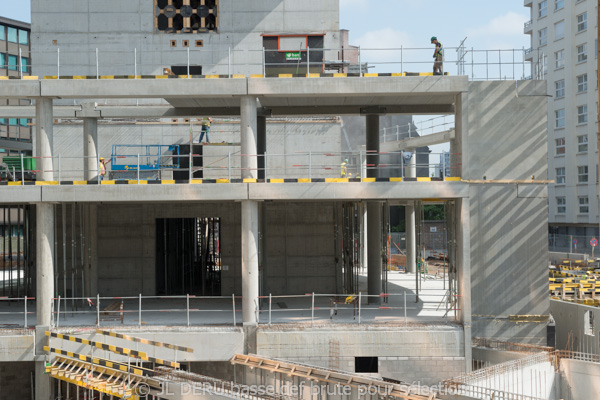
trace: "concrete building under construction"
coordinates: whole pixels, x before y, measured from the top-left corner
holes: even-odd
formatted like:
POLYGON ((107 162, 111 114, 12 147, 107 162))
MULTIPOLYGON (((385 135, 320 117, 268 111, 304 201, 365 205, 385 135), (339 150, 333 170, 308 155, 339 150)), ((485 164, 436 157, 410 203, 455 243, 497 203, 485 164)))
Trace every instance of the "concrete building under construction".
MULTIPOLYGON (((34 107, 0 107, 3 118, 33 118, 35 125, 35 180, 1 181, 0 203, 25 209, 24 261, 15 263, 15 274, 2 282, 9 299, 0 304, 6 323, 0 343, 0 399, 9 375, 12 389, 30 398, 33 380, 36 399, 79 396, 82 389, 117 397, 186 398, 175 382, 192 381, 197 375, 248 385, 280 379, 354 383, 369 386, 370 379, 385 378, 390 385, 417 381, 431 385, 471 371, 473 336, 545 346, 549 307, 547 291, 546 85, 540 81, 469 81, 467 76, 347 73, 340 38, 338 0, 305 2, 301 8, 292 0, 274 0, 238 5, 230 1, 136 1, 114 7, 89 1, 32 2, 32 49, 36 63, 32 78, 0 80, 0 98, 32 100, 34 107), (445 135, 451 150, 451 176, 418 178, 414 149, 440 142, 438 137, 402 138, 402 150, 412 150, 395 177, 381 160, 380 121, 384 115, 453 115, 456 127, 445 135), (425 204, 440 204, 445 210, 447 258, 435 281, 427 280, 417 262, 420 239, 419 211, 425 204), (389 206, 405 207, 407 274, 388 270, 389 206), (339 116, 365 118, 364 149, 349 155, 342 149, 339 116), (195 120, 208 115, 220 118, 212 129, 223 131, 218 144, 196 144, 195 120), (121 64, 96 62, 108 51, 135 55, 121 64), (347 156, 358 174, 340 178, 340 164, 347 156), (101 177, 100 155, 111 154, 110 174, 101 177), (113 151, 128 135, 136 140, 134 150, 113 151), (88 17, 58 19, 68 10, 88 17), (301 43, 297 51, 287 42, 291 36, 301 43), (203 52, 180 51, 182 46, 203 48, 203 52)), ((390 386, 392 397, 410 398, 390 386)), ((235 398, 230 387, 224 398, 235 398)))

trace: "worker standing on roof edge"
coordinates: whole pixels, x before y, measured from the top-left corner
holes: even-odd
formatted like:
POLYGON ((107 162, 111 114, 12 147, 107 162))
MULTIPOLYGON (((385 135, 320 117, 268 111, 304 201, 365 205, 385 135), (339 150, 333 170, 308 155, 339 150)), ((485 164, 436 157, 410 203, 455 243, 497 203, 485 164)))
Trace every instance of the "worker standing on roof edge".
POLYGON ((435 75, 443 75, 443 47, 442 45, 434 35, 431 39, 431 43, 435 45, 435 50, 433 56, 434 60, 433 73, 435 75))
POLYGON ((341 164, 341 178, 346 178, 347 174, 347 167, 348 159, 344 159, 344 160, 341 164))
POLYGON ((203 117, 202 121, 201 122, 202 128, 200 137, 199 141, 201 144, 204 137, 205 132, 206 134, 206 143, 210 143, 209 137, 209 133, 211 124, 211 122, 213 122, 212 118, 208 117, 203 117))

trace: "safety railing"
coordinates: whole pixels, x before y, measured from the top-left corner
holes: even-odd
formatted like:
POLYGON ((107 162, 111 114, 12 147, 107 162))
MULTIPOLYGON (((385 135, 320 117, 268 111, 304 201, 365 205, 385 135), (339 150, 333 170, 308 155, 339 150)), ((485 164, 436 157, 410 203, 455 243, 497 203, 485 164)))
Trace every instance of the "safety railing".
POLYGON ((572 253, 577 253, 582 255, 580 256, 588 255, 592 257, 592 258, 600 256, 600 250, 595 250, 598 245, 599 237, 597 236, 554 234, 548 234, 548 243, 549 251, 553 252, 572 253))
POLYGON ((391 127, 385 127, 380 129, 382 133, 383 142, 390 142, 397 141, 408 138, 419 137, 441 132, 448 131, 454 128, 455 125, 453 116, 448 116, 444 115, 419 121, 412 121, 408 123, 391 127))
MULTIPOLYGON (((103 180, 145 181, 150 180, 171 180, 192 182, 197 179, 220 180, 230 181, 241 178, 244 172, 251 171, 266 181, 276 179, 302 179, 310 181, 326 178, 348 178, 355 182, 362 182, 375 171, 377 175, 398 178, 423 177, 440 179, 459 176, 460 166, 460 154, 439 153, 416 153, 416 162, 411 164, 410 159, 415 157, 413 153, 405 151, 375 152, 368 151, 350 152, 300 152, 285 154, 246 155, 223 146, 215 146, 204 151, 204 155, 196 154, 177 155, 169 154, 156 155, 124 154, 111 157, 111 161, 107 163, 105 175, 101 175, 100 168, 89 170, 83 168, 84 163, 88 162, 90 157, 67 157, 60 155, 53 157, 30 157, 21 155, 20 168, 12 178, 8 177, 2 179, 25 185, 40 173, 53 172, 51 181, 62 182, 86 181, 86 176, 91 176, 90 183, 101 185, 103 180), (252 161, 261 167, 250 169, 243 166, 248 158, 257 159, 252 161), (38 169, 49 160, 52 160, 52 169, 38 169), (371 156, 379 156, 379 164, 372 164, 371 156), (429 162, 423 162, 423 157, 427 157, 429 162), (26 167, 35 164, 30 168, 26 167)), ((93 163, 100 166, 100 158, 96 156, 93 163)))
MULTIPOLYGON (((237 75, 266 75, 283 72, 308 77, 315 73, 332 73, 349 72, 363 75, 367 73, 431 72, 433 68, 433 47, 409 48, 402 46, 394 48, 368 48, 352 46, 348 48, 300 48, 290 57, 276 49, 255 48, 243 50, 232 48, 211 49, 199 48, 171 49, 164 51, 133 49, 125 51, 98 48, 87 51, 72 47, 58 47, 52 51, 23 52, 16 65, 8 65, 9 69, 21 72, 29 69, 28 60, 34 58, 33 74, 59 78, 68 76, 83 75, 99 78, 105 76, 128 76, 135 78, 145 75, 175 74, 188 76, 203 75, 220 75, 230 77, 237 75), (163 59, 159 56, 169 53, 169 64, 155 61, 163 59), (177 65, 178 71, 169 70, 177 65)), ((444 72, 453 75, 467 75, 473 80, 523 79, 531 74, 531 62, 524 49, 468 49, 464 41, 458 46, 444 48, 444 72)))
MULTIPOLYGON (((453 295, 448 291, 444 294, 438 290, 421 288, 418 293, 407 290, 400 293, 384 293, 377 295, 368 295, 360 293, 354 295, 309 293, 301 295, 278 295, 258 296, 254 305, 257 323, 264 325, 298 323, 354 323, 359 325, 363 323, 377 323, 377 319, 383 317, 387 323, 392 322, 407 325, 420 320, 425 312, 427 320, 435 320, 446 323, 455 321, 458 295, 453 295)), ((236 325, 242 322, 242 297, 234 295, 228 296, 201 296, 189 295, 167 296, 139 296, 110 297, 106 296, 82 297, 53 297, 51 304, 52 326, 98 326, 119 325, 128 326, 159 325, 163 326, 236 325)), ((36 311, 35 297, 0 298, 1 329, 30 328, 36 324, 36 311)))

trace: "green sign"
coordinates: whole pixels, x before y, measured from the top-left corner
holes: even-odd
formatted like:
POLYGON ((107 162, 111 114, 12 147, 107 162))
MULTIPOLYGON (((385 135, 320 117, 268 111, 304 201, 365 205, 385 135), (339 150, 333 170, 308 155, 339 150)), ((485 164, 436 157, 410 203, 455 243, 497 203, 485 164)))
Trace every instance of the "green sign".
POLYGON ((301 58, 301 53, 299 52, 286 52, 286 60, 300 60, 301 58))

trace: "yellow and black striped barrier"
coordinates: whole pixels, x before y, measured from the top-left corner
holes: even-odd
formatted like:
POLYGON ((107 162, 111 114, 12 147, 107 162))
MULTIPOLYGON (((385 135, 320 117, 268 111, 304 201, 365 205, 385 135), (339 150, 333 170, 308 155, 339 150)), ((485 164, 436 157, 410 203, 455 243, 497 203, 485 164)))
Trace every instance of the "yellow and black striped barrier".
POLYGON ((142 338, 135 337, 110 331, 103 330, 97 329, 96 333, 121 339, 131 341, 138 343, 147 344, 153 346, 167 348, 179 351, 193 353, 195 349, 191 348, 185 347, 166 343, 154 341, 142 338))
POLYGON ((105 367, 140 376, 154 376, 154 371, 152 370, 135 366, 128 366, 125 364, 107 360, 95 357, 91 357, 77 353, 61 350, 62 349, 50 348, 44 345, 44 351, 80 360, 81 361, 105 367))
POLYGON ((411 178, 392 177, 388 178, 358 178, 315 178, 269 179, 265 180, 259 179, 203 179, 181 180, 102 180, 99 185, 97 181, 29 181, 22 182, 18 181, 13 182, 7 181, 0 182, 0 186, 57 186, 61 185, 72 186, 89 186, 112 185, 167 185, 190 184, 216 184, 239 183, 362 183, 387 182, 391 183, 406 182, 461 182, 461 177, 432 178, 428 177, 411 178))
POLYGON ((180 368, 180 364, 176 362, 150 357, 144 352, 106 344, 101 342, 93 341, 72 336, 53 332, 45 331, 46 336, 52 337, 64 340, 83 344, 93 346, 102 350, 110 351, 117 354, 137 358, 142 360, 175 368, 180 368))

